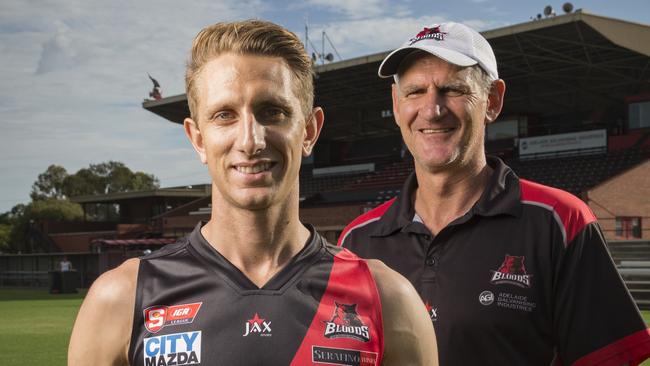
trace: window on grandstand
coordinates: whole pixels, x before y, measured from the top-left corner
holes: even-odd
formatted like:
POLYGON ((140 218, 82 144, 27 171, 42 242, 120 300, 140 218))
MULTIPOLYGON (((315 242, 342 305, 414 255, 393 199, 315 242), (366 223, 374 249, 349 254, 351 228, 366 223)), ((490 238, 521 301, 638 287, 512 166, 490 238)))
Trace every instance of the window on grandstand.
POLYGON ((519 136, 519 131, 518 120, 514 119, 510 120, 503 120, 497 121, 487 126, 487 140, 489 141, 500 140, 504 139, 515 138, 519 136))
POLYGON ((650 127, 650 101, 643 101, 645 102, 630 103, 628 107, 629 125, 628 123, 629 129, 634 129, 650 127))
POLYGON ((638 217, 616 217, 616 236, 624 238, 641 238, 641 219, 638 217))

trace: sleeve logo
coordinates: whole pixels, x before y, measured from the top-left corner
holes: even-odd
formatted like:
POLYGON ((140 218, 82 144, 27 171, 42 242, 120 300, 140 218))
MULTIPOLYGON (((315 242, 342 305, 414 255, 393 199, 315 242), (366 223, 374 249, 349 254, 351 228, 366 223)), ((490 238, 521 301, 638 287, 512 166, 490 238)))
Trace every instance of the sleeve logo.
POLYGON ((192 323, 198 312, 203 302, 199 302, 195 303, 185 304, 170 306, 155 306, 144 309, 144 325, 147 330, 152 333, 155 333, 165 326, 184 324, 192 323))

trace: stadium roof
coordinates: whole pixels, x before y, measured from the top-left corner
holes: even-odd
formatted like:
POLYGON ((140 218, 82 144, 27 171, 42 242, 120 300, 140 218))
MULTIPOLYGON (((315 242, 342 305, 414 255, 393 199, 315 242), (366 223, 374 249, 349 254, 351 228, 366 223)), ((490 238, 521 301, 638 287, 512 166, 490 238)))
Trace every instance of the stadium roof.
MULTIPOLYGON (((540 124, 549 122, 562 123, 566 118, 579 122, 579 117, 597 108, 605 109, 611 106, 621 107, 629 95, 650 94, 650 26, 591 14, 579 10, 572 13, 542 19, 482 32, 494 49, 498 62, 500 77, 506 81, 507 89, 502 116, 529 115, 540 124)), ((327 121, 321 139, 349 140, 394 134, 397 130, 391 114, 390 79, 380 79, 376 74, 380 62, 389 51, 315 67, 316 77, 316 104, 324 107, 327 121)), ((145 101, 142 107, 175 123, 181 123, 189 113, 185 94, 156 101, 145 101)))
POLYGON ((155 197, 194 197, 198 198, 210 196, 211 194, 210 185, 205 185, 200 185, 185 187, 162 188, 153 190, 145 191, 119 192, 108 193, 106 194, 82 196, 71 197, 70 200, 77 203, 91 203, 114 202, 133 199, 155 197))

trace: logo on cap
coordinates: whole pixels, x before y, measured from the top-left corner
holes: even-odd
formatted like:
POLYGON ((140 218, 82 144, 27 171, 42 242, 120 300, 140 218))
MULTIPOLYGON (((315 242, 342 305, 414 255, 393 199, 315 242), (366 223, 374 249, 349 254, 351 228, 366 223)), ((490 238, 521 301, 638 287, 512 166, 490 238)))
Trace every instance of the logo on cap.
POLYGON ((411 45, 419 41, 426 39, 433 39, 438 41, 442 41, 447 33, 448 32, 442 32, 439 25, 436 25, 431 28, 426 27, 421 31, 413 38, 409 39, 411 45))

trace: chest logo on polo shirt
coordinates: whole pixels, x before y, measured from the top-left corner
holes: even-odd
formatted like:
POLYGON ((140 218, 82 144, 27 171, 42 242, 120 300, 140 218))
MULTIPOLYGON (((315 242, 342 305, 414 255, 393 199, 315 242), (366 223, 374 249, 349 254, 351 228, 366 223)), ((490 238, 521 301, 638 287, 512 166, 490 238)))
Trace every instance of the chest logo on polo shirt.
POLYGON ((430 305, 428 301, 426 301, 425 306, 426 309, 432 322, 435 322, 437 319, 437 309, 430 305))
POLYGON ((523 256, 513 256, 506 254, 503 262, 497 271, 492 270, 492 275, 490 283, 495 284, 512 284, 520 287, 529 288, 531 287, 531 279, 532 275, 527 274, 524 263, 525 257, 523 256))
POLYGON ((255 313, 253 317, 245 322, 245 328, 243 336, 246 337, 250 335, 268 336, 272 336, 271 324, 271 320, 267 321, 266 319, 260 317, 258 313, 255 313))
POLYGON ((196 303, 185 304, 170 306, 155 306, 149 307, 144 310, 144 325, 147 330, 152 333, 156 333, 163 327, 173 325, 187 324, 192 323, 198 312, 203 302, 198 302, 196 303))
POLYGON ((324 335, 327 338, 349 338, 358 340, 363 342, 367 342, 370 340, 369 329, 360 319, 356 309, 358 304, 342 304, 335 301, 335 309, 331 320, 325 322, 326 325, 324 335))

